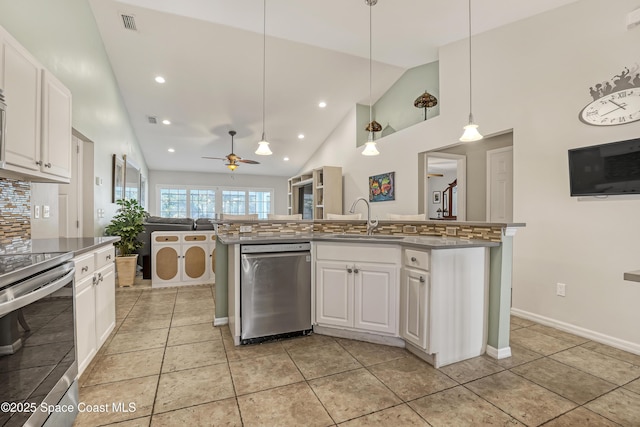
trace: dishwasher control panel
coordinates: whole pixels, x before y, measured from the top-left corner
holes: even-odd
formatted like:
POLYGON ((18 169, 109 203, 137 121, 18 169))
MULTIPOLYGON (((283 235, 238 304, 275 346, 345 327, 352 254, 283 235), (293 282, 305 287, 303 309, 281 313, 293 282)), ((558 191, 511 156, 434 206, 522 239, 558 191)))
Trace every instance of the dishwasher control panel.
POLYGON ((261 244, 241 245, 241 250, 240 250, 242 254, 251 253, 267 253, 288 252, 309 251, 311 247, 310 242, 303 242, 299 243, 283 243, 265 244, 261 244))

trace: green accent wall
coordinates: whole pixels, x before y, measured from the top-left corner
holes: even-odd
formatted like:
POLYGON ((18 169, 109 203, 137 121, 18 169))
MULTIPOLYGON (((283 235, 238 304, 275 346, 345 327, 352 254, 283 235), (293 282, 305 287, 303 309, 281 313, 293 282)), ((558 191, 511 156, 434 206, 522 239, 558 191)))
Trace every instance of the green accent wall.
POLYGON ((215 318, 219 319, 228 317, 228 245, 222 244, 219 239, 216 239, 215 262, 216 262, 215 277, 215 318))

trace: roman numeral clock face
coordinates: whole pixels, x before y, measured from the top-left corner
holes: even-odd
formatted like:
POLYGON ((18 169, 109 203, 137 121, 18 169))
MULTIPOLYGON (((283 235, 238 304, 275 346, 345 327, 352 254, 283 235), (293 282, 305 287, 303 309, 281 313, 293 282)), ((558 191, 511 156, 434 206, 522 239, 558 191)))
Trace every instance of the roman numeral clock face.
POLYGON ((640 120, 640 86, 632 88, 621 90, 607 94, 589 104, 580 112, 579 117, 582 122, 590 125, 599 126, 610 126, 631 123, 640 120))

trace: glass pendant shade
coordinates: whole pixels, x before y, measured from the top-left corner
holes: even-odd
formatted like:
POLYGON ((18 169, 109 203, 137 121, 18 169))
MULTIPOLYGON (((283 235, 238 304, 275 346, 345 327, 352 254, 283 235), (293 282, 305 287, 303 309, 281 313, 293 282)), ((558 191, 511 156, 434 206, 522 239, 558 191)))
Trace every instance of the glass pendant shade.
POLYGON ((377 149, 376 144, 374 140, 374 137, 373 132, 369 132, 369 136, 368 140, 365 144, 365 147, 363 151, 362 150, 362 155, 367 156, 375 156, 380 154, 380 153, 377 149))
POLYGON ((229 163, 225 165, 232 171, 234 171, 238 166, 237 164, 233 163, 229 163))
POLYGON ((255 154, 260 155, 271 155, 273 154, 269 147, 269 142, 267 142, 264 134, 263 132, 261 141, 258 142, 258 147, 256 151, 255 150, 255 154))
POLYGON ((463 142, 472 142, 477 141, 483 139, 483 136, 479 133, 478 129, 478 125, 473 123, 473 118, 470 114, 469 120, 469 124, 463 127, 464 131, 463 134, 458 141, 463 142))

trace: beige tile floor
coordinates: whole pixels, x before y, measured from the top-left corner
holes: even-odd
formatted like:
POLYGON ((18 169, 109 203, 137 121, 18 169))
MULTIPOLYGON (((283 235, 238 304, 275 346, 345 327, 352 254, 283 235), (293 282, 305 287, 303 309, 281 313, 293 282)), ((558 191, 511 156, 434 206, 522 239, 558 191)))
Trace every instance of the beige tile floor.
POLYGON ((80 401, 97 411, 80 413, 75 426, 334 426, 512 426, 640 426, 640 356, 628 353, 516 317, 511 320, 513 357, 499 361, 483 356, 435 370, 403 349, 317 335, 252 346, 234 347, 228 327, 213 328, 214 303, 212 286, 149 289, 148 283, 116 291, 117 323, 115 330, 80 380, 80 401), (122 403, 130 411, 114 410, 113 404, 122 403))

